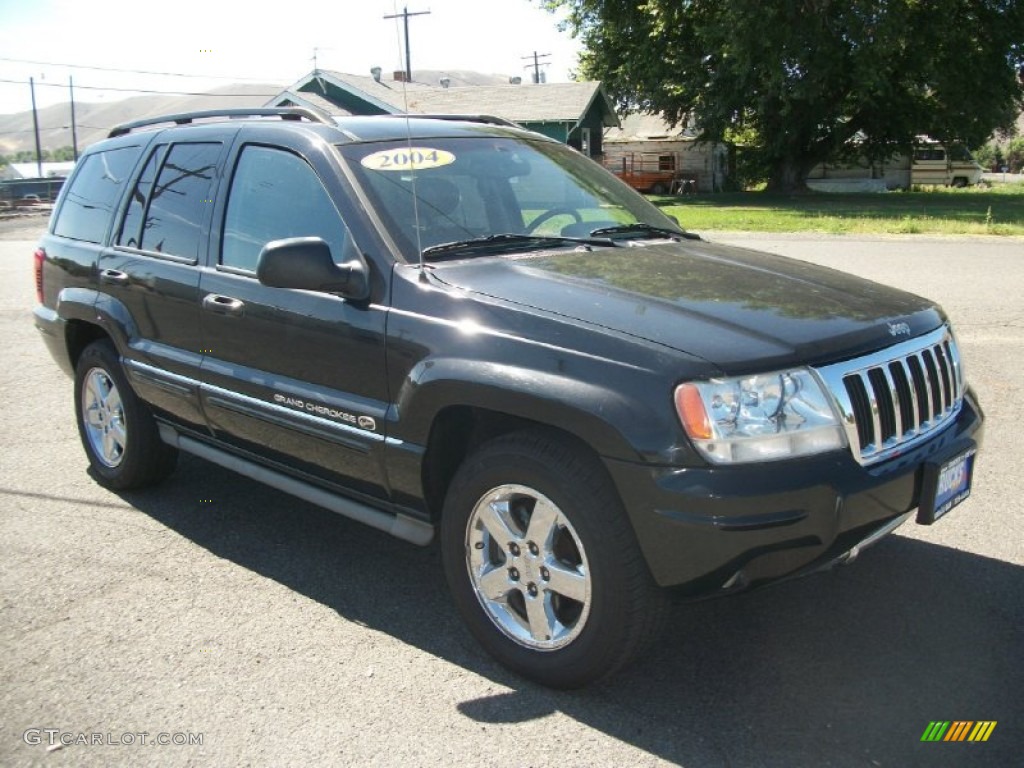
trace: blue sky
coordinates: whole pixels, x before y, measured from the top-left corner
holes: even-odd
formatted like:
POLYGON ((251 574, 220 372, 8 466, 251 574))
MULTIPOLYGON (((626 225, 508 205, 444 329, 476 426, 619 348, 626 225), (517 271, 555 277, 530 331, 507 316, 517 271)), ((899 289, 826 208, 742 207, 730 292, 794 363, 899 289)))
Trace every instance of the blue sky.
POLYGON ((547 69, 549 82, 566 81, 575 65, 578 45, 567 32, 558 31, 558 18, 540 8, 537 0, 311 0, 268 4, 230 0, 182 0, 160 4, 134 0, 0 0, 0 114, 31 109, 27 78, 35 78, 38 107, 66 100, 68 75, 74 75, 76 101, 109 101, 137 94, 106 88, 199 91, 236 82, 291 83, 311 70, 316 47, 319 67, 364 75, 376 64, 387 72, 404 68, 401 22, 381 18, 403 10, 431 12, 409 19, 413 69, 466 70, 526 76, 524 57, 535 51, 552 54, 547 69), (190 75, 179 77, 67 68, 63 64, 190 75))

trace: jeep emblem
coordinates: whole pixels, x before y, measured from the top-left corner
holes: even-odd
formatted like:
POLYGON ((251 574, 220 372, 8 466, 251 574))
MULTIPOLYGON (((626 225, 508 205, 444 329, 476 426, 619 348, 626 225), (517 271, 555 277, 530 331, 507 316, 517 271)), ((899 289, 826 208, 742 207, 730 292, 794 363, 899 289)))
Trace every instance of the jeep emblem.
POLYGON ((376 430, 376 423, 374 418, 365 415, 363 416, 359 416, 357 422, 359 427, 367 430, 374 431, 376 430))
POLYGON ((911 335, 911 329, 908 323, 904 322, 900 322, 898 323, 887 323, 889 332, 891 336, 906 335, 911 335))

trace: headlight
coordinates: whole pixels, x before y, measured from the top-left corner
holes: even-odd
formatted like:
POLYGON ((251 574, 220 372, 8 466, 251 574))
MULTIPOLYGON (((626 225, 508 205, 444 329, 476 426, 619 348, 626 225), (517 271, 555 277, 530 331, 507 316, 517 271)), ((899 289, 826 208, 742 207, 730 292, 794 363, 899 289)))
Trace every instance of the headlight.
POLYGON ((829 399, 815 376, 807 368, 767 374, 680 384, 676 389, 674 400, 679 417, 687 433, 700 452, 714 464, 767 461, 819 453, 846 447, 846 439, 829 399))

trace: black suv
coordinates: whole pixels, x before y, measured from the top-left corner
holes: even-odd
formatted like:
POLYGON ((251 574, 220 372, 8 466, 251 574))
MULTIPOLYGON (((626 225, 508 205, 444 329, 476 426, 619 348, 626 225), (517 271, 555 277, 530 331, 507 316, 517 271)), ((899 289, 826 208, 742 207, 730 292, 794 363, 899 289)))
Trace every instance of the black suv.
POLYGON ((75 409, 85 451, 100 482, 116 490, 155 484, 171 472, 181 449, 420 545, 437 533, 453 598, 473 634, 501 663, 550 686, 575 687, 614 672, 655 637, 669 595, 696 597, 738 590, 841 563, 915 514, 926 525, 967 497, 984 418, 965 380, 957 345, 943 311, 925 299, 808 264, 703 242, 587 158, 558 143, 493 118, 345 118, 329 122, 300 109, 183 114, 121 126, 82 156, 35 255, 38 302, 34 320, 56 361, 75 379, 75 409))

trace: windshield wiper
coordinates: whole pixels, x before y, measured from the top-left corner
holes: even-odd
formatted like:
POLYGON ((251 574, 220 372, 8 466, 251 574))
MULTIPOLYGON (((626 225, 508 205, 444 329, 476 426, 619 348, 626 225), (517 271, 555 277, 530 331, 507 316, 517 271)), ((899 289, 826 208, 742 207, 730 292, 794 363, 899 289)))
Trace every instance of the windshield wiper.
POLYGON ((664 236, 677 239, 700 239, 697 234, 652 225, 642 222, 636 222, 629 224, 625 224, 598 228, 590 232, 590 236, 601 236, 638 234, 642 236, 664 236))
POLYGON ((553 235, 533 235, 513 233, 502 233, 429 246, 423 250, 423 257, 437 259, 449 254, 466 254, 476 252, 493 253, 511 250, 523 250, 524 246, 533 249, 573 245, 594 245, 606 247, 615 245, 612 241, 606 238, 578 238, 553 235))

